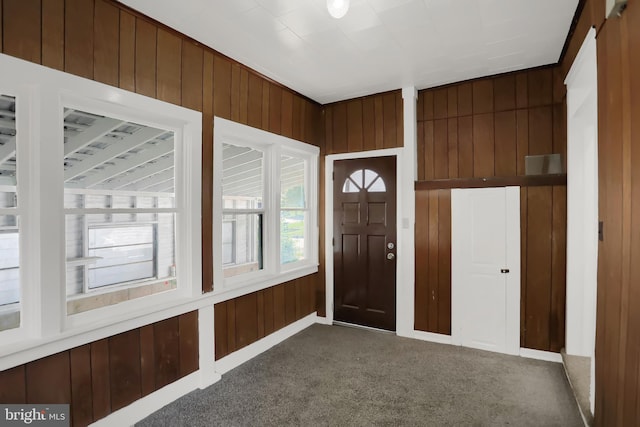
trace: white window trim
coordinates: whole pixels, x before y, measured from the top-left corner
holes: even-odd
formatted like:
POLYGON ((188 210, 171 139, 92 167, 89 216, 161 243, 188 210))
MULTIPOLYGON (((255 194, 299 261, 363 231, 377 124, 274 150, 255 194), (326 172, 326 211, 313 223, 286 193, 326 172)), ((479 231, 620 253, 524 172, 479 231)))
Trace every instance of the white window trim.
POLYGON ((221 301, 234 298, 314 273, 318 271, 318 181, 318 170, 319 148, 302 142, 254 128, 214 116, 214 133, 213 242, 214 296, 221 301), (270 160, 265 160, 264 167, 265 185, 263 205, 265 211, 264 215, 263 270, 228 278, 223 278, 222 249, 222 143, 255 148, 270 153, 270 160), (309 218, 307 228, 309 242, 306 246, 306 259, 280 266, 280 233, 279 229, 280 201, 280 188, 279 175, 273 172, 279 169, 280 159, 283 154, 302 158, 307 162, 308 184, 307 206, 309 218))
POLYGON ((16 96, 19 211, 20 220, 21 327, 0 332, 0 366, 6 366, 5 361, 25 352, 35 354, 41 345, 65 341, 71 336, 77 337, 75 342, 88 342, 103 331, 118 325, 137 323, 139 319, 191 305, 202 299, 201 226, 201 188, 202 114, 198 112, 0 54, 0 63, 4 77, 0 83, 0 93, 16 96), (66 272, 63 171, 63 136, 62 127, 64 107, 77 108, 175 132, 176 192, 176 256, 178 289, 69 316, 66 315, 66 272), (61 159, 54 163, 47 159, 61 159))

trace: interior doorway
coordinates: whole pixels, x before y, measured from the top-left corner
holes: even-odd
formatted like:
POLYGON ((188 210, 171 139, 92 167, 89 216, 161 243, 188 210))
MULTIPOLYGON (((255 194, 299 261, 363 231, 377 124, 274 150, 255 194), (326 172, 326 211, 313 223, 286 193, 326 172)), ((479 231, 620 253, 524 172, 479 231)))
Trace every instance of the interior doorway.
POLYGON ((452 342, 458 345, 509 354, 519 354, 520 342, 520 187, 498 187, 500 188, 452 189, 452 342))
POLYGON ((396 205, 396 156, 384 156, 371 158, 336 160, 333 165, 333 237, 334 309, 334 320, 392 331, 396 330, 396 259, 397 254, 396 205))

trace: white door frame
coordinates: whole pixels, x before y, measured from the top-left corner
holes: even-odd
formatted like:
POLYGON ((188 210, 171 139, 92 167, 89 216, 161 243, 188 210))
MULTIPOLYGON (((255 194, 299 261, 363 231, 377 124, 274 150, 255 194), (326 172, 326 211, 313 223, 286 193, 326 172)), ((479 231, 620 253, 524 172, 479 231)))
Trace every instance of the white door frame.
POLYGON ((594 413, 596 308, 597 298, 598 220, 598 107, 597 55, 596 31, 591 27, 565 80, 567 87, 567 247, 566 296, 566 354, 591 357, 590 407, 594 413))
MULTIPOLYGON (((506 266, 510 271, 506 278, 506 354, 520 355, 520 318, 521 288, 520 203, 520 187, 503 187, 506 191, 506 266)), ((452 345, 462 345, 462 336, 461 329, 465 321, 465 311, 461 304, 461 293, 462 267, 456 264, 457 250, 465 244, 465 237, 460 229, 456 224, 461 224, 468 213, 462 209, 458 208, 462 197, 477 189, 452 189, 451 199, 452 205, 452 303, 451 311, 452 319, 452 345)))
POLYGON ((399 148, 385 149, 350 153, 327 155, 325 159, 325 265, 326 287, 326 314, 325 323, 332 324, 334 319, 334 266, 332 241, 334 237, 333 230, 333 215, 334 201, 333 180, 334 162, 338 160, 353 159, 363 159, 386 156, 396 156, 396 230, 397 240, 396 287, 396 332, 400 321, 400 317, 404 315, 403 308, 397 303, 403 299, 399 297, 403 292, 401 271, 405 268, 406 258, 401 248, 405 247, 407 243, 400 232, 402 223, 403 213, 401 200, 402 194, 402 179, 403 149, 399 148))

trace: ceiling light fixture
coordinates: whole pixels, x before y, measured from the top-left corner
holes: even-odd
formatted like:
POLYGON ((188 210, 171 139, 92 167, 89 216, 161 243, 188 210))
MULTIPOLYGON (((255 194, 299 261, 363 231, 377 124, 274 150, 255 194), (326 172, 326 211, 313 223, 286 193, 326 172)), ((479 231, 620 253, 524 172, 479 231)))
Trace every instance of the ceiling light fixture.
POLYGON ((327 8, 331 16, 338 19, 342 18, 348 12, 350 0, 327 0, 327 8))

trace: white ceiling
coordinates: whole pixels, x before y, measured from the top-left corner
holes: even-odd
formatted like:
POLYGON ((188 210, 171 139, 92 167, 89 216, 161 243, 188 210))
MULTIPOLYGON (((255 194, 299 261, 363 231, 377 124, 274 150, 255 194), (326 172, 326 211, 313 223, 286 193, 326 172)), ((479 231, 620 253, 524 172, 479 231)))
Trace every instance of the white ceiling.
POLYGON ((351 0, 351 7, 344 19, 336 20, 328 14, 325 0, 119 0, 125 4, 199 41, 322 104, 414 85, 420 89, 473 78, 553 63, 558 61, 579 0, 351 0))

